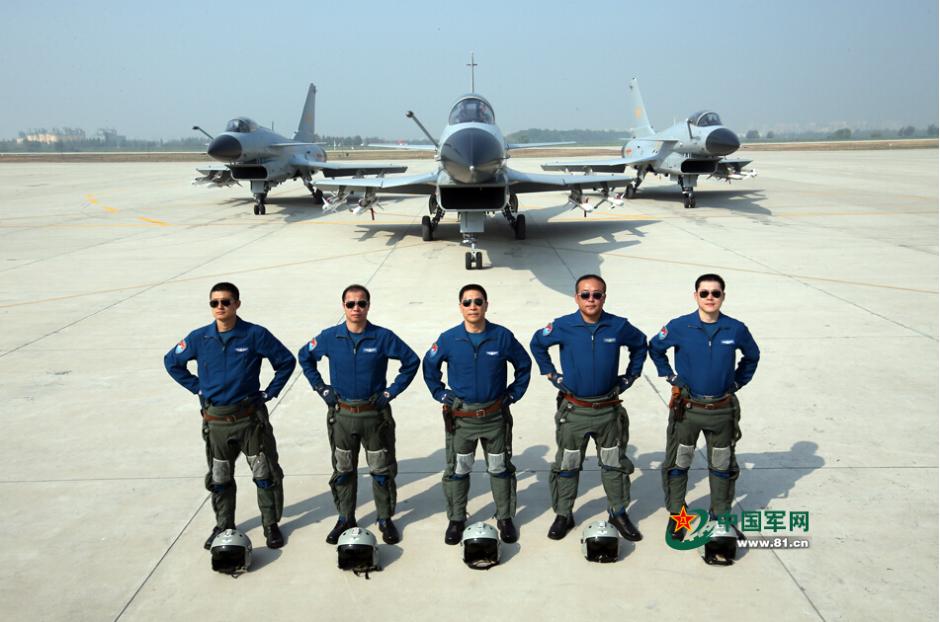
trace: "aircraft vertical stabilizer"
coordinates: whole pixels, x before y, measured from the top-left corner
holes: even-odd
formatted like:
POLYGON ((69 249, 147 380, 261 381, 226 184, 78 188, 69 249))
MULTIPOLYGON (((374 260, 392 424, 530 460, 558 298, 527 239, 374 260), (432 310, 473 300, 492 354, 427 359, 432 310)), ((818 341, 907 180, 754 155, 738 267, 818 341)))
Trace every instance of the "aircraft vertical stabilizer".
POLYGON ((630 108, 629 125, 628 131, 632 134, 631 138, 647 137, 653 135, 654 131, 649 122, 638 84, 638 80, 634 76, 629 83, 628 88, 628 103, 630 108))
POLYGON ((315 107, 316 87, 312 82, 309 87, 308 92, 300 120, 297 131, 294 137, 294 141, 305 142, 314 142, 315 122, 315 107))

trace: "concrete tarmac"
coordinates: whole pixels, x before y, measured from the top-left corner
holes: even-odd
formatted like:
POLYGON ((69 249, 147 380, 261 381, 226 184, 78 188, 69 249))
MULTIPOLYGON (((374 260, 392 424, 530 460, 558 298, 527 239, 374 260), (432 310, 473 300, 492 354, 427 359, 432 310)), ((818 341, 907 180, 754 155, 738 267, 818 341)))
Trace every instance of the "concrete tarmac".
MULTIPOLYGON (((938 151, 766 152, 754 155, 760 176, 730 185, 702 180, 696 210, 684 210, 675 184, 648 178, 636 200, 588 216, 565 210, 563 192, 520 196, 529 239, 516 242, 503 218, 490 218, 480 242, 487 268, 465 272, 456 222, 448 216, 432 244, 420 241, 426 198, 387 199, 375 217, 322 213, 299 183, 289 182, 270 192, 267 217, 253 217, 248 187, 215 189, 191 186, 192 164, 0 164, 0 385, 7 442, 0 458, 0 609, 5 619, 78 620, 404 619, 417 621, 484 616, 548 620, 719 616, 725 619, 842 620, 936 617, 938 587, 938 151), (726 313, 747 323, 763 352, 755 380, 740 393, 742 409, 736 512, 807 512, 809 531, 763 529, 762 535, 809 537, 808 550, 750 550, 732 568, 707 567, 695 551, 676 552, 663 542, 667 518, 660 485, 668 386, 648 360, 643 377, 624 397, 632 421, 629 454, 636 464, 629 513, 647 537, 637 544, 623 542, 617 564, 591 565, 580 556, 579 530, 607 514, 595 457, 587 459, 575 512, 578 527, 560 543, 545 538, 552 519, 547 483, 554 447, 552 386, 536 373, 524 400, 515 406, 514 461, 519 471, 519 543, 503 547, 503 564, 487 572, 469 570, 443 541, 443 436, 439 410, 420 377, 392 404, 398 424, 400 545, 380 545, 383 570, 367 579, 337 570, 335 550, 323 541, 334 522, 324 407, 297 369, 280 398, 269 405, 285 473, 284 549, 266 549, 247 463, 238 462, 238 521, 256 546, 252 570, 236 580, 213 572, 202 544, 215 522, 203 482, 206 467, 196 399, 167 377, 161 357, 193 328, 211 322, 206 300, 212 283, 230 279, 242 290, 241 317, 266 326, 293 351, 341 317, 340 290, 355 281, 372 289, 372 322, 392 328, 422 356, 440 332, 458 323, 457 290, 464 282, 480 282, 490 291, 490 319, 510 328, 524 344, 551 319, 571 312, 574 277, 597 271, 609 281, 608 306, 652 337, 667 320, 691 311, 695 276, 713 270, 727 279, 726 313)), ((478 458, 472 480, 470 520, 495 520, 484 464, 478 458)), ((690 480, 689 507, 707 509, 707 472, 701 440, 690 480)), ((368 475, 360 468, 359 520, 377 533, 368 475)), ((539 161, 513 158, 515 168, 535 171, 539 161)), ((425 170, 432 162, 414 161, 409 173, 425 170)))

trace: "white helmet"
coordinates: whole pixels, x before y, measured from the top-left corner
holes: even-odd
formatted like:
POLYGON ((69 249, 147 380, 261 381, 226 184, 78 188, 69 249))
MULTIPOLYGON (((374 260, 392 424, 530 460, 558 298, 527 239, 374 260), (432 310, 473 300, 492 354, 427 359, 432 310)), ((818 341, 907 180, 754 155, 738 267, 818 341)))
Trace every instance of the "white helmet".
POLYGON ((724 522, 710 521, 705 528, 712 527, 711 537, 705 544, 702 550, 703 561, 711 565, 732 565, 736 559, 738 533, 724 522))
POLYGON ((588 561, 605 563, 618 561, 620 540, 618 532, 606 521, 596 521, 585 527, 582 533, 581 543, 582 553, 588 561))
POLYGON ((351 570, 356 573, 374 571, 379 570, 377 543, 375 536, 368 530, 360 527, 353 527, 342 532, 337 541, 338 567, 343 570, 351 570))
POLYGON ((213 539, 210 549, 213 571, 236 575, 247 571, 250 565, 252 556, 252 544, 246 535, 235 529, 226 529, 213 539))
POLYGON ((499 563, 500 553, 500 541, 497 530, 489 524, 478 522, 469 526, 464 530, 461 541, 463 552, 463 560, 471 569, 487 569, 499 563))

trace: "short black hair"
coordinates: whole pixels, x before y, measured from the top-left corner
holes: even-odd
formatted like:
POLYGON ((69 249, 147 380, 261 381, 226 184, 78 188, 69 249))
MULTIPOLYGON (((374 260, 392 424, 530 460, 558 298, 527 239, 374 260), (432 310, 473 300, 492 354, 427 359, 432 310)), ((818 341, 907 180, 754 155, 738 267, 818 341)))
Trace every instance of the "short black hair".
POLYGON ((575 289, 575 293, 578 293, 580 284, 583 280, 593 279, 597 280, 602 283, 604 288, 604 292, 606 292, 607 285, 603 278, 598 275, 594 274, 585 274, 577 279, 575 289))
POLYGON ((695 290, 697 291, 701 283, 705 281, 714 281, 719 283, 723 293, 725 290, 725 283, 722 277, 716 274, 711 273, 707 273, 700 276, 696 279, 695 284, 695 290))
POLYGON ((478 291, 482 293, 484 301, 488 301, 487 293, 485 289, 481 285, 477 284, 467 284, 462 287, 459 292, 458 297, 458 301, 462 301, 464 293, 471 290, 478 291))
POLYGON ((345 302, 345 297, 347 293, 352 292, 360 292, 364 293, 367 301, 371 302, 371 296, 369 290, 365 286, 357 284, 351 284, 344 289, 341 297, 341 301, 345 302))
POLYGON ((210 298, 212 293, 221 291, 222 292, 227 292, 231 293, 236 301, 240 300, 240 296, 238 288, 233 284, 229 282, 219 282, 212 287, 210 291, 210 298))

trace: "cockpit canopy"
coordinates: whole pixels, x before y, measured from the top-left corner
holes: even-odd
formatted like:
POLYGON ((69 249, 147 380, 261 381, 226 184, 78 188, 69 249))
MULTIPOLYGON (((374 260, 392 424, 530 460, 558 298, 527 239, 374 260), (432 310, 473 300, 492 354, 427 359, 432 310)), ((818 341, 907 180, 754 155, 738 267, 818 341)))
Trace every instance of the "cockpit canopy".
POLYGON ((495 124, 495 116, 492 108, 488 102, 481 97, 471 95, 463 98, 456 103, 452 109, 448 122, 449 124, 468 123, 472 122, 490 124, 495 124))
POLYGON ((258 127, 257 123, 246 117, 241 117, 230 120, 226 126, 226 131, 231 132, 244 133, 248 133, 256 130, 258 127))
POLYGON ((717 113, 712 111, 700 111, 691 115, 689 119, 691 124, 699 127, 716 126, 722 125, 721 119, 717 113))

